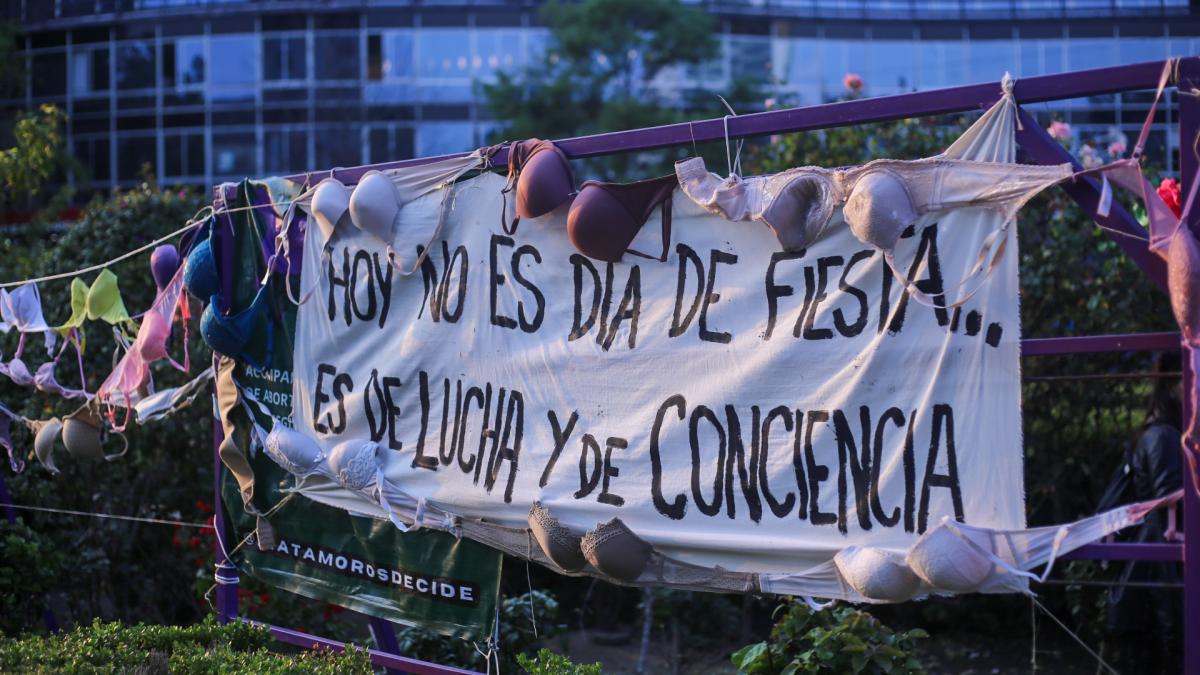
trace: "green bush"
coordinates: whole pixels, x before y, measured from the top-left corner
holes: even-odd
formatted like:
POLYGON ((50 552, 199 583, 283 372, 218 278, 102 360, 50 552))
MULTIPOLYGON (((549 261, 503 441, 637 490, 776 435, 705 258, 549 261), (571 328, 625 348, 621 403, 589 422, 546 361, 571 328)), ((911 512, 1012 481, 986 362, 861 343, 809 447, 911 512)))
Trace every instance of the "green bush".
POLYGON ((186 627, 94 622, 67 632, 46 637, 36 636, 0 641, 0 671, 30 673, 99 673, 135 671, 141 673, 250 673, 279 675, 307 673, 326 674, 369 674, 373 672, 366 651, 351 648, 342 653, 303 650, 292 655, 270 651, 277 644, 265 628, 242 623, 218 625, 210 618, 202 623, 186 627))
POLYGON ((19 520, 13 523, 0 519, 0 633, 17 632, 34 623, 45 605, 45 594, 53 588, 62 556, 44 536, 32 530, 19 520))
POLYGON ((523 654, 517 654, 517 663, 530 675, 600 675, 602 671, 602 664, 598 662, 591 664, 577 664, 566 657, 555 653, 542 647, 537 653, 536 657, 531 658, 523 654))
POLYGON ((741 673, 749 675, 792 675, 798 673, 924 673, 919 661, 911 654, 917 640, 928 636, 923 630, 917 629, 897 633, 865 612, 844 606, 832 610, 814 611, 802 602, 788 600, 775 610, 778 618, 771 631, 769 640, 745 646, 733 654, 731 660, 741 673))

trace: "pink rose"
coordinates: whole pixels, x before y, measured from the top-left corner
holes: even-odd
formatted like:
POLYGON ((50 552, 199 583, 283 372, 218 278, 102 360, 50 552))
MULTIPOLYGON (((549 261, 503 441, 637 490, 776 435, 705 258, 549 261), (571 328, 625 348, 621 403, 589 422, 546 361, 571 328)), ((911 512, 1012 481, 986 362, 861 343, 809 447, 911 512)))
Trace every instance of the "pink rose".
POLYGON ((1171 178, 1164 178, 1156 190, 1158 195, 1177 217, 1181 217, 1182 208, 1181 201, 1181 190, 1179 181, 1171 178))
POLYGON ((1067 141, 1071 139, 1072 135, 1072 131, 1070 125, 1062 121, 1056 120, 1051 122, 1047 130, 1050 136, 1055 139, 1061 141, 1067 141))
POLYGON ((862 77, 855 73, 846 73, 843 79, 843 84, 845 88, 855 93, 860 92, 864 86, 864 82, 862 77))
POLYGON ((1110 157, 1118 157, 1123 155, 1126 151, 1126 146, 1123 142, 1115 141, 1108 146, 1107 150, 1110 157))

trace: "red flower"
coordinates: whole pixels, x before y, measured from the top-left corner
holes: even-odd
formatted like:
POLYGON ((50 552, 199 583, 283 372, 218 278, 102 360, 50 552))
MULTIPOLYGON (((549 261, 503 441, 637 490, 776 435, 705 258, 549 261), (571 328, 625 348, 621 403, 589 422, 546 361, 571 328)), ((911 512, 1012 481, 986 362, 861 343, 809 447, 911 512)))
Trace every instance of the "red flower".
POLYGON ((210 504, 202 500, 197 499, 195 503, 196 508, 202 512, 207 513, 214 513, 214 507, 210 504))
POLYGON ((1182 213, 1181 196, 1180 192, 1181 190, 1179 182, 1171 178, 1164 178, 1156 190, 1158 195, 1177 217, 1181 217, 1182 213))

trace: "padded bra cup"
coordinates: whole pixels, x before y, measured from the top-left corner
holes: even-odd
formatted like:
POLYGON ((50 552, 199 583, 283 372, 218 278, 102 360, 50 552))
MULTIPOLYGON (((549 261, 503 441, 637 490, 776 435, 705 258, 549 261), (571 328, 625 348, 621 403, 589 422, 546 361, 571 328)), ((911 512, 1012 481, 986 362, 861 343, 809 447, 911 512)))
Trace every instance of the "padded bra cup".
MULTIPOLYGON (((948 528, 944 523, 923 534, 909 551, 906 558, 909 567, 933 588, 963 593, 975 591, 992 574, 993 564, 990 559, 948 528)), ((972 531, 965 531, 964 536, 969 537, 975 545, 988 552, 992 551, 991 539, 972 531)))
POLYGON ((164 244, 155 248, 150 258, 151 271, 157 290, 160 291, 169 284, 180 266, 180 260, 178 250, 173 244, 164 244))
POLYGON ((861 240, 885 251, 894 249, 904 230, 916 222, 919 216, 911 194, 903 181, 891 171, 881 170, 866 174, 855 185, 851 191, 844 208, 844 217, 853 234, 861 240))
POLYGON ((812 175, 801 175, 786 183, 763 211, 762 220, 774 229, 783 248, 788 251, 799 250, 817 239, 831 218, 834 211, 831 182, 823 177, 812 175))
POLYGON ((519 173, 516 183, 516 214, 522 218, 536 218, 551 212, 569 200, 574 193, 574 178, 565 154, 551 142, 538 139, 530 139, 512 144, 509 149, 509 177, 519 173))
POLYGON ((117 275, 106 269, 101 272, 93 283, 87 294, 86 305, 88 319, 95 320, 101 319, 109 323, 114 323, 131 320, 121 297, 118 282, 117 275))
MULTIPOLYGON (((571 206, 567 220, 568 236, 577 249, 587 256, 595 259, 613 262, 619 261, 655 208, 662 205, 662 221, 664 254, 660 259, 664 260, 669 246, 671 221, 671 195, 678 182, 674 174, 662 177, 626 184, 586 181, 571 206)), ((646 254, 630 251, 644 257, 651 257, 646 254)))
POLYGON ((258 292, 250 306, 234 315, 228 316, 222 315, 217 309, 221 296, 214 295, 202 314, 200 330, 205 340, 215 351, 231 357, 246 359, 245 349, 253 336, 255 328, 260 316, 267 316, 268 354, 272 346, 273 326, 266 306, 268 283, 259 288, 258 292))
POLYGON ((218 295, 220 291, 220 283, 212 243, 211 230, 201 234, 201 239, 195 243, 186 260, 184 272, 184 283, 189 293, 198 298, 205 299, 218 295))
POLYGON ((79 459, 99 459, 104 457, 100 419, 90 407, 86 406, 64 418, 62 432, 63 444, 71 455, 79 459))
POLYGON ((167 357, 166 345, 170 332, 170 325, 164 317, 158 312, 152 310, 145 315, 141 329, 142 333, 138 346, 142 358, 145 362, 150 363, 167 357))
POLYGON ((386 244, 390 245, 393 240, 395 224, 401 208, 402 200, 396 185, 384 173, 372 172, 365 175, 359 182, 350 196, 348 206, 354 225, 386 244))
POLYGON ((290 473, 302 478, 316 470, 324 456, 319 446, 309 437, 277 422, 265 440, 266 453, 290 473))
POLYGON ((350 190, 340 182, 334 179, 326 179, 317 186, 313 194, 311 204, 311 212, 321 232, 324 242, 330 242, 337 225, 348 212, 350 207, 350 190))
POLYGON ((908 567, 902 554, 871 547, 850 546, 835 554, 834 563, 840 576, 856 591, 868 599, 891 602, 901 602, 911 598, 920 585, 920 580, 908 567))
POLYGON ((328 462, 335 481, 345 489, 353 491, 361 491, 369 489, 375 484, 380 467, 380 460, 377 454, 378 444, 372 441, 360 439, 348 439, 333 446, 329 453, 328 462))

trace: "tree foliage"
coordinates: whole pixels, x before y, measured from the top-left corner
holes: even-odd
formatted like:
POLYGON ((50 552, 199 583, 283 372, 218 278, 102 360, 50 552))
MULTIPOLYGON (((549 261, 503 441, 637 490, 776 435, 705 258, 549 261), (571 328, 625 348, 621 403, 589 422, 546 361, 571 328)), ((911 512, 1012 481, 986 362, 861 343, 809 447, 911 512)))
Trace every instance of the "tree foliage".
POLYGON ((0 193, 0 211, 10 208, 17 203, 40 196, 51 179, 58 175, 69 161, 64 149, 65 141, 65 113, 52 104, 43 104, 34 112, 22 112, 17 115, 13 127, 14 146, 0 150, 0 179, 4 182, 5 190, 0 193))
MULTIPOLYGON (((701 9, 673 0, 559 0, 543 4, 539 14, 551 31, 551 43, 540 59, 519 71, 499 73, 495 82, 479 86, 493 116, 501 125, 496 139, 555 138, 656 126, 698 117, 711 117, 726 112, 716 94, 724 95, 741 113, 751 110, 761 98, 762 81, 736 81, 729 91, 714 92, 702 89, 667 90, 654 80, 666 70, 694 67, 718 56, 713 18, 701 9)), ((668 171, 664 153, 636 153, 583 162, 583 168, 610 178, 632 178, 668 171)))

